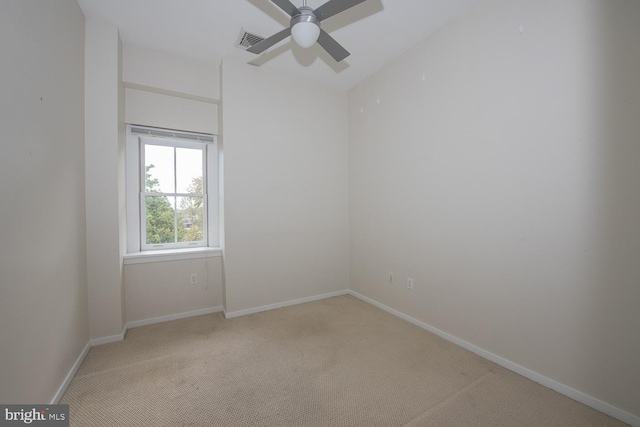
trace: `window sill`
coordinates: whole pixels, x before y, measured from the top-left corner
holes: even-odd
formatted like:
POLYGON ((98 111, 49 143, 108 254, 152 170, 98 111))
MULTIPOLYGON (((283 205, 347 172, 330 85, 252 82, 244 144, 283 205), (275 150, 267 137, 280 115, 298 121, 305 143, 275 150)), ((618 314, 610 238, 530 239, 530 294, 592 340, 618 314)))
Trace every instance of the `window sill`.
POLYGON ((222 256, 222 248, 206 247, 200 247, 198 248, 172 249, 166 250, 149 251, 130 253, 124 255, 124 265, 133 264, 148 263, 172 261, 208 258, 222 256))

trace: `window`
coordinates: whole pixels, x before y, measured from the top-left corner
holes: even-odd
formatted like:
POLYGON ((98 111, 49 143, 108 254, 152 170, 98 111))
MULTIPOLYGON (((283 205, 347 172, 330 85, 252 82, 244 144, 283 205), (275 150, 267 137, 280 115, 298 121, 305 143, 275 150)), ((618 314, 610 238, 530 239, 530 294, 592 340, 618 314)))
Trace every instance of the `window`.
POLYGON ((217 155, 216 136, 129 125, 127 129, 127 212, 129 252, 200 247, 218 247, 217 155))

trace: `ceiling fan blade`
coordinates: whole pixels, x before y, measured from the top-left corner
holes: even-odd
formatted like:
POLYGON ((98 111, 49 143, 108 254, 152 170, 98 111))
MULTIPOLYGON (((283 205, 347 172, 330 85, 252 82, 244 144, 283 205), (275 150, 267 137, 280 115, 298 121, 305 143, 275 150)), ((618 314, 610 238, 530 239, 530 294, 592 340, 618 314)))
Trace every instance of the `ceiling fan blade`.
POLYGON ((333 57, 336 62, 340 62, 351 54, 345 49, 334 39, 325 31, 321 29, 319 38, 318 43, 333 57))
POLYGON ((299 9, 288 0, 271 0, 271 1, 292 17, 300 13, 299 9))
POLYGON ((330 0, 314 10, 314 12, 318 20, 321 21, 344 11, 367 0, 330 0))
POLYGON ((286 28, 281 31, 262 41, 250 47, 247 51, 256 54, 262 53, 269 48, 287 37, 291 34, 291 28, 286 28))

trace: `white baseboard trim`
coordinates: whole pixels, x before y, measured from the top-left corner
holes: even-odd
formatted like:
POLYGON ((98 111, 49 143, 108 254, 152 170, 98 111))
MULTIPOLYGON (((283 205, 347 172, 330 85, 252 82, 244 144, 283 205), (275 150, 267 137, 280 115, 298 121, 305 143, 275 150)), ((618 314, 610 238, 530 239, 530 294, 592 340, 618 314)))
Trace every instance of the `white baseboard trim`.
POLYGON ((125 340, 124 339, 129 326, 126 323, 124 327, 120 334, 104 337, 95 338, 90 340, 91 347, 106 344, 125 340))
POLYGON ((496 355, 477 346, 409 316, 399 311, 380 303, 377 301, 349 289, 348 294, 373 305, 398 317, 422 328, 503 367, 579 402, 628 424, 635 427, 640 427, 640 417, 620 409, 598 399, 581 392, 529 369, 521 366, 500 356, 496 355))
POLYGON ((91 343, 87 342, 86 346, 84 348, 73 365, 71 369, 68 373, 60 387, 58 389, 50 403, 52 405, 58 403, 68 387, 88 353, 91 347, 91 343))
POLYGON ((349 290, 343 290, 330 293, 309 297, 278 303, 261 306, 253 308, 229 312, 223 311, 225 318, 228 319, 276 309, 320 300, 349 294, 349 290))
POLYGON ((143 320, 131 321, 127 323, 127 329, 130 329, 143 326, 159 323, 175 320, 198 316, 203 315, 221 312, 223 311, 222 306, 214 307, 176 314, 157 317, 143 320))

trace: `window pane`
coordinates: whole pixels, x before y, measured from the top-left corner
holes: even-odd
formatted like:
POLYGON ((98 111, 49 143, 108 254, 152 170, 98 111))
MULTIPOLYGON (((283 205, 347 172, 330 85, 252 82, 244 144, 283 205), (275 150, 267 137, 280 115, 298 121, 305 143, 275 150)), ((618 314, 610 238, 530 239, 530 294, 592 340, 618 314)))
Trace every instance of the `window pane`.
POLYGON ((146 192, 175 193, 174 166, 174 147, 144 144, 145 152, 146 192))
POLYGON ((204 214, 204 201, 202 196, 194 196, 190 197, 177 197, 178 217, 178 242, 192 242, 204 240, 203 224, 204 214))
POLYGON ((203 149, 176 148, 176 155, 177 183, 177 193, 203 193, 203 149))
POLYGON ((150 244, 175 243, 175 225, 174 210, 175 198, 162 196, 145 196, 146 210, 146 243, 150 244))

